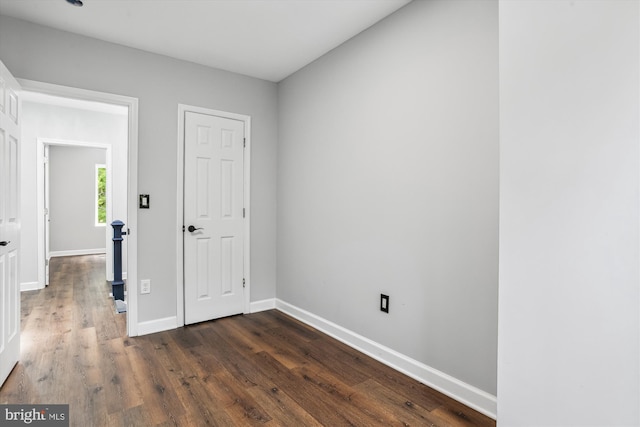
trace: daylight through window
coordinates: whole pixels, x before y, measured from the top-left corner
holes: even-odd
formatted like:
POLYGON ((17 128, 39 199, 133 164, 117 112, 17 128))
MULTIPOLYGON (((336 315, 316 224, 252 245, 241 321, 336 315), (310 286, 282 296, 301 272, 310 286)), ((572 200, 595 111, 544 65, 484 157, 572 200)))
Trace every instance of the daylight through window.
POLYGON ((106 165, 96 165, 96 225, 106 225, 106 165))

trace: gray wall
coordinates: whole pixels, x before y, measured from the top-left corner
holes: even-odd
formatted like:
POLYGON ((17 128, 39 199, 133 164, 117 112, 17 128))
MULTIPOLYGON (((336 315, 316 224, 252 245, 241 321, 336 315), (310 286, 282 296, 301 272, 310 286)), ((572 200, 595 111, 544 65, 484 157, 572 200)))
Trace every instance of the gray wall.
POLYGON ((501 1, 500 5, 500 184, 500 274, 498 410, 500 426, 640 426, 640 405, 639 204, 639 113, 640 42, 639 2, 628 1, 501 1))
POLYGON ((60 251, 70 251, 98 249, 105 249, 106 242, 105 235, 105 226, 95 226, 95 165, 100 164, 105 164, 106 149, 59 146, 51 146, 49 151, 50 215, 50 248, 51 252, 60 251))
POLYGON ((416 1, 280 83, 278 174, 278 298, 331 321, 492 394, 496 395, 498 214, 498 1, 446 1, 416 1), (379 293, 390 294, 390 314, 379 312, 379 293))
POLYGON ((251 301, 275 297, 276 186, 277 103, 276 84, 84 37, 11 18, 0 16, 0 58, 16 77, 87 89, 131 96, 139 99, 139 193, 151 194, 151 208, 138 213, 138 254, 138 278, 151 279, 153 286, 152 294, 139 296, 139 322, 176 316, 176 231, 178 226, 176 216, 176 196, 177 108, 180 103, 250 115, 252 119, 251 276, 251 301))

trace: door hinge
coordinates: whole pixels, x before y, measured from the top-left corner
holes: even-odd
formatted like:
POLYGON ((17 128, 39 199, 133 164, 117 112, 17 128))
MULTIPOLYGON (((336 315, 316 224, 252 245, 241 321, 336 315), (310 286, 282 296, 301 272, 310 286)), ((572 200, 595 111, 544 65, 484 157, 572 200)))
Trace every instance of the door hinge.
POLYGON ((46 164, 48 164, 48 157, 44 157, 43 159, 43 163, 46 164))
POLYGON ((245 288, 246 282, 245 278, 243 278, 243 283, 242 281, 243 285, 243 288, 245 288))
POLYGON ((246 148, 246 138, 243 138, 243 148, 246 148))
POLYGON ((243 218, 245 218, 245 208, 243 208, 243 218))

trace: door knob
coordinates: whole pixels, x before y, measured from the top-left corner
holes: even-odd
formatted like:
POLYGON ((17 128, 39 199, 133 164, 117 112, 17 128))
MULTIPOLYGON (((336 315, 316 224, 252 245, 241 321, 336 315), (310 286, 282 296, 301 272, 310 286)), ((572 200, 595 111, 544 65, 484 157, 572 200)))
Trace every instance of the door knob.
POLYGON ((0 241, 0 246, 7 246, 10 242, 11 241, 0 241))
POLYGON ((191 232, 193 232, 197 230, 201 230, 204 228, 196 228, 195 226, 191 225, 188 227, 188 231, 191 232))

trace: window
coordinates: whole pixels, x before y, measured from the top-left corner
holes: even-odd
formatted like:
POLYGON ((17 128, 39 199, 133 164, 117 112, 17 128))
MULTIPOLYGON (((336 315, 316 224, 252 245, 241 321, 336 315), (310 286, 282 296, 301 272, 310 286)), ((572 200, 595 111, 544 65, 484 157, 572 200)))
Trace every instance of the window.
POLYGON ((96 226, 106 226, 106 166, 104 165, 97 164, 95 169, 96 171, 95 175, 96 199, 95 203, 96 209, 96 226))

